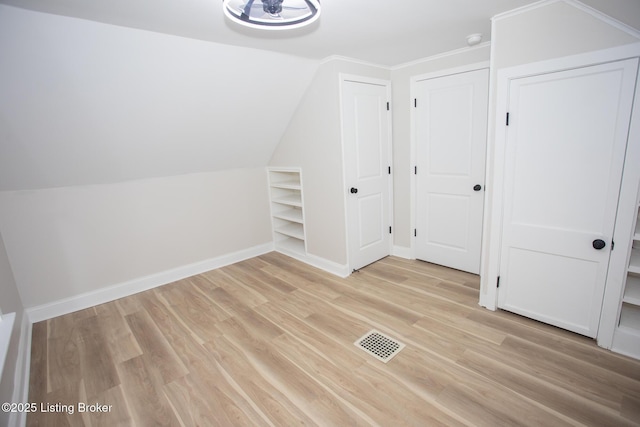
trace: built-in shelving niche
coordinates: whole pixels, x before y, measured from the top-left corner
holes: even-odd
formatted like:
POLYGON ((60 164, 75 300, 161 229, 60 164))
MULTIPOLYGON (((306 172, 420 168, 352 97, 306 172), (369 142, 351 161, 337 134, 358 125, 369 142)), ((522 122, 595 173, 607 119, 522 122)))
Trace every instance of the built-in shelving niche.
MULTIPOLYGON (((621 303, 618 325, 614 333, 614 340, 612 349, 635 357, 640 359, 640 201, 636 207, 636 214, 635 225, 633 229, 632 244, 626 276, 623 297, 621 303)), ((640 194, 637 199, 640 200, 640 194)))
POLYGON ((301 168, 268 168, 270 198, 274 245, 276 250, 295 257, 306 255, 306 239, 304 223, 304 209, 302 177, 301 168))

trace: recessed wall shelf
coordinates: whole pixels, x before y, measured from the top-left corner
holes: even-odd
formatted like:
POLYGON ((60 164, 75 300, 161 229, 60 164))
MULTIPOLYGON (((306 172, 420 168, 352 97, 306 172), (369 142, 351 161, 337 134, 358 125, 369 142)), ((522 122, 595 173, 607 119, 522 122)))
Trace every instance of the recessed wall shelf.
POLYGON ((304 222, 304 209, 302 179, 302 173, 300 168, 279 168, 273 167, 268 169, 270 199, 274 244, 275 250, 294 257, 300 257, 306 255, 306 239, 304 222))

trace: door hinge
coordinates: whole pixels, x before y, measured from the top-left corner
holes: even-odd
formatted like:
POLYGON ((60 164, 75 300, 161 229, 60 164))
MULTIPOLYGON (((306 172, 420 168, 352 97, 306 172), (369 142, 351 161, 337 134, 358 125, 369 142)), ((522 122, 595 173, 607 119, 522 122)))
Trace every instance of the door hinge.
POLYGON ((414 108, 417 108, 417 98, 414 98, 414 108))
POLYGON ((387 111, 391 110, 390 109, 390 103, 388 102, 387 101, 386 106, 387 111))
POLYGON ((414 237, 417 237, 417 229, 414 229, 414 237))
POLYGON ((497 288, 499 288, 500 284, 500 276, 498 276, 497 279, 497 288))
POLYGON ((417 166, 414 166, 414 175, 417 175, 417 166))
POLYGON ((393 227, 389 226, 389 234, 393 233, 392 232, 392 228, 393 227))
POLYGON ((615 243, 612 239, 611 246, 611 251, 613 251, 615 246, 615 243))
POLYGON ((391 172, 391 166, 388 166, 388 173, 390 176, 391 172))
POLYGON ((506 114, 506 126, 509 126, 509 120, 510 116, 508 111, 506 114))

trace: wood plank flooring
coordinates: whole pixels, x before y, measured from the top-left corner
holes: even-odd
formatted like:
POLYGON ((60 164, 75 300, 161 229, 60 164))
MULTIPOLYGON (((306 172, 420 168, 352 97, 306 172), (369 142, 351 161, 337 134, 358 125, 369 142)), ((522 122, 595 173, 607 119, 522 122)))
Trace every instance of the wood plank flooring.
POLYGON ((478 277, 422 262, 388 257, 342 280, 277 253, 271 253, 100 306, 34 324, 29 400, 52 410, 28 414, 28 426, 428 426, 623 426, 640 425, 640 362, 598 348, 592 340, 505 312, 490 312, 478 306, 478 277), (374 328, 407 344, 387 365, 358 349, 352 342, 374 328), (107 405, 109 412, 80 412, 80 403, 107 405))

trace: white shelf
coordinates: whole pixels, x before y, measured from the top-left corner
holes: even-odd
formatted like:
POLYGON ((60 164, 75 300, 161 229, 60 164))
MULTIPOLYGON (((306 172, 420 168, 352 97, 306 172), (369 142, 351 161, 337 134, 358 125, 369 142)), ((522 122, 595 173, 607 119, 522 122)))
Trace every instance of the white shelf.
POLYGON ((276 198, 272 200, 275 203, 287 205, 291 206, 302 207, 302 202, 301 195, 299 194, 291 194, 293 195, 284 196, 276 198))
POLYGON ((279 212, 275 212, 271 215, 275 218, 281 219, 302 224, 304 223, 303 219, 302 210, 300 209, 287 209, 279 212))
POLYGON ((299 168, 269 168, 268 171, 274 246, 276 250, 293 256, 306 256, 306 239, 304 223, 303 190, 301 171, 299 168))
MULTIPOLYGON (((631 251, 620 309, 618 325, 614 333, 612 345, 612 350, 636 358, 640 359, 640 205, 636 205, 635 216, 635 226, 631 231, 631 251)), ((637 200, 640 199, 640 193, 637 200)))
POLYGON ((640 274, 640 248, 632 248, 631 253, 629 265, 628 272, 639 274, 640 274))
POLYGON ((289 223, 289 224, 276 228, 275 232, 295 238, 304 241, 305 236, 304 233, 304 229, 302 224, 294 223, 289 223))
POLYGON ((299 182, 297 181, 284 181, 282 182, 273 183, 272 182, 271 187, 288 189, 301 190, 301 186, 299 182))
POLYGON ((640 335, 640 306, 623 303, 620 318, 619 327, 624 328, 635 331, 640 335))
POLYGON ((623 299, 623 302, 630 304, 636 305, 640 306, 640 276, 629 274, 627 277, 623 299))

